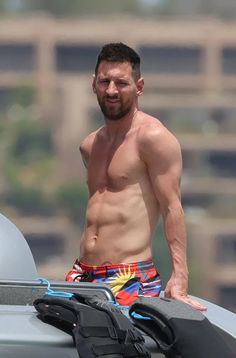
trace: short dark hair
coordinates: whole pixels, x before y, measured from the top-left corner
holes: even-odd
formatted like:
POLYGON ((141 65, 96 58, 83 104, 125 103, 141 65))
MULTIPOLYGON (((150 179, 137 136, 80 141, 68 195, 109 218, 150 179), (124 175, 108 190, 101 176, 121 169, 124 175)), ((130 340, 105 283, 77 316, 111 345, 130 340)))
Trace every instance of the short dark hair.
POLYGON ((102 61, 115 62, 126 62, 130 63, 133 70, 134 76, 134 77, 138 78, 141 76, 140 67, 140 57, 132 48, 121 42, 119 43, 109 43, 103 46, 97 58, 97 60, 95 68, 95 74, 97 74, 99 65, 102 61))

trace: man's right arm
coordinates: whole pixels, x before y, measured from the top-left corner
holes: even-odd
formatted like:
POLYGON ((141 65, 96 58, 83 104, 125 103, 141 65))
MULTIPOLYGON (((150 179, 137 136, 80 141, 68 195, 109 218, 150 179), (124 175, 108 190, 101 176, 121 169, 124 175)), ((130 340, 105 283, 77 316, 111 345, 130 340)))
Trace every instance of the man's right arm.
POLYGON ((85 148, 83 144, 83 142, 82 142, 79 148, 80 150, 81 155, 83 162, 85 166, 86 169, 88 166, 88 153, 85 148))
POLYGON ((79 147, 82 159, 86 169, 88 168, 88 164, 90 155, 92 148, 94 138, 94 134, 93 133, 89 135, 81 142, 80 147, 79 147))

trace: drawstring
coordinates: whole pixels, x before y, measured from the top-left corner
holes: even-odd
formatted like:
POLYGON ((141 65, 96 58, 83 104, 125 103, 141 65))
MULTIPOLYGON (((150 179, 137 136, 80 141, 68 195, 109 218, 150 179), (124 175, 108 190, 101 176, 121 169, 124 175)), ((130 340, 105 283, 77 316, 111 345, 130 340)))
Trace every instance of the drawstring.
POLYGON ((47 289, 45 293, 45 295, 47 295, 55 297, 70 298, 74 296, 74 294, 72 293, 61 291, 55 291, 50 288, 51 284, 47 279, 40 277, 35 279, 39 281, 42 283, 46 283, 47 285, 47 289))

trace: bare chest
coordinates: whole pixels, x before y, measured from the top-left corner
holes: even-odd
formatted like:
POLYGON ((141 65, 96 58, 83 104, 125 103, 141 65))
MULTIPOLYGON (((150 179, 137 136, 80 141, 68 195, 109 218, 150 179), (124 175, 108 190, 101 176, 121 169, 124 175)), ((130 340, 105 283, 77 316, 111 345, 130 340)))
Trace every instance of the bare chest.
POLYGON ((90 193, 107 188, 109 190, 119 191, 123 189, 127 186, 138 182, 142 172, 144 169, 144 164, 140 159, 137 146, 135 141, 132 137, 127 139, 122 140, 112 143, 107 143, 104 141, 97 141, 93 147, 90 155, 88 169, 88 184, 90 191, 90 193))

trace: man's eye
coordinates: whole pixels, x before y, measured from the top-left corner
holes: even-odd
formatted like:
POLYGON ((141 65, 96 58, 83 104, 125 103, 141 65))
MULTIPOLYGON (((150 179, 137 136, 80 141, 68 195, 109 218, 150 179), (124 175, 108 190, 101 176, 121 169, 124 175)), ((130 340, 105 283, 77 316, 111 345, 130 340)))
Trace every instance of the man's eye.
POLYGON ((109 83, 109 81, 104 79, 105 80, 99 80, 100 85, 101 84, 105 84, 109 83))

